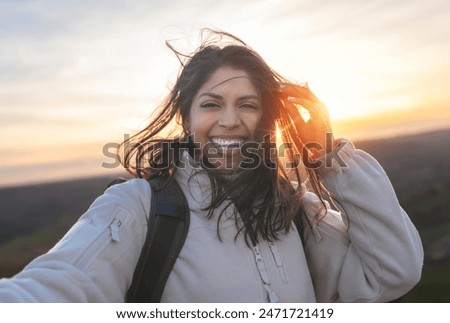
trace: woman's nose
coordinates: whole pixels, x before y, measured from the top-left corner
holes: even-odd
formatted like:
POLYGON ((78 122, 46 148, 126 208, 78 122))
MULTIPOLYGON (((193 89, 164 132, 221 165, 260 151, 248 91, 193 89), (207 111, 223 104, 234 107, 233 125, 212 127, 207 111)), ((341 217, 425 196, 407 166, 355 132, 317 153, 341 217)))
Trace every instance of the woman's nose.
POLYGON ((230 129, 238 127, 241 123, 239 112, 235 107, 225 107, 221 112, 218 122, 218 124, 222 127, 228 128, 230 129))

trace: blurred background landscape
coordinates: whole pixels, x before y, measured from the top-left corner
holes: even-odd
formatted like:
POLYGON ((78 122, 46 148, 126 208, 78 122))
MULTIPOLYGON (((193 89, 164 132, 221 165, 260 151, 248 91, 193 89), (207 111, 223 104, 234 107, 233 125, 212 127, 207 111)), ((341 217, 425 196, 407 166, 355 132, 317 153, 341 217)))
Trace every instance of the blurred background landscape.
POLYGON ((189 53, 199 45, 199 30, 204 27, 227 31, 241 38, 259 53, 274 70, 293 81, 306 82, 329 109, 336 137, 346 137, 374 156, 388 173, 401 203, 417 227, 423 240, 426 256, 422 281, 399 302, 450 302, 450 60, 448 44, 450 37, 450 2, 442 0, 424 2, 420 0, 377 1, 343 0, 231 0, 214 4, 205 0, 148 1, 94 0, 90 1, 24 0, 0 0, 0 278, 13 275, 32 259, 50 249, 114 178, 123 174, 119 167, 103 167, 114 163, 110 148, 146 125, 149 115, 163 98, 177 75, 179 61, 163 44, 168 39, 181 52, 189 53))
MULTIPOLYGON (((425 249, 425 263, 421 282, 409 293, 398 301, 405 302, 450 302, 450 170, 449 166, 450 156, 450 130, 437 131, 398 137, 356 142, 357 148, 363 149, 375 156, 388 173, 401 204, 407 212, 418 229, 425 249)), ((114 177, 102 176, 90 178, 0 189, 0 273, 0 277, 8 277, 14 275, 35 257, 45 252, 55 244, 78 218, 103 191, 107 185, 114 177)))

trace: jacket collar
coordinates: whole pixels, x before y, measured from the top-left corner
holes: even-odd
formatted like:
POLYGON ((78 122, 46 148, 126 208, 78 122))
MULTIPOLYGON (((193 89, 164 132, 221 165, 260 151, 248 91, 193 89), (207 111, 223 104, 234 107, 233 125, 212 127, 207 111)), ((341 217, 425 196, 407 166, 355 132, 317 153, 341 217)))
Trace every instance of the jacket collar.
MULTIPOLYGON (((200 214, 207 214, 206 208, 210 205, 211 201, 212 191, 210 178, 199 162, 193 159, 186 149, 181 155, 181 166, 175 170, 175 179, 182 189, 188 201, 191 210, 200 214)), ((233 219, 234 224, 234 212, 235 208, 233 204, 227 208, 226 207, 228 203, 226 200, 223 204, 216 208, 213 218, 218 217, 219 214, 226 208, 224 216, 222 217, 221 221, 228 221, 225 219, 233 219)))

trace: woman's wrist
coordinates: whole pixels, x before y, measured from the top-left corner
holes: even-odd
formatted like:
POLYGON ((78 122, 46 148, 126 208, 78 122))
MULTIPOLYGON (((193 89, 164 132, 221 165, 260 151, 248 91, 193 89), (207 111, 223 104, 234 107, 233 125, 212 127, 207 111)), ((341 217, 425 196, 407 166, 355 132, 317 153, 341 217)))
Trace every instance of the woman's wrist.
POLYGON ((333 133, 331 132, 327 132, 325 136, 324 144, 316 143, 310 143, 305 145, 307 149, 308 155, 311 160, 314 161, 318 160, 322 158, 327 154, 332 152, 340 143, 343 140, 339 139, 334 139, 333 133))

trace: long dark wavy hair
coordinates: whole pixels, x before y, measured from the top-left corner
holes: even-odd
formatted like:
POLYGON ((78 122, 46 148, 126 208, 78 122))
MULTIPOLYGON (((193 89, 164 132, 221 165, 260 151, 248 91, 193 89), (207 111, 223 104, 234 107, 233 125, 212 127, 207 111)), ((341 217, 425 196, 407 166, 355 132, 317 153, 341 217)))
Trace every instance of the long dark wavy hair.
MULTIPOLYGON (((209 30, 203 31, 201 44, 193 54, 184 54, 178 51, 169 42, 165 43, 176 55, 182 65, 175 84, 166 98, 158 108, 149 125, 144 129, 125 141, 119 149, 119 157, 126 170, 137 177, 149 179, 162 176, 166 176, 171 179, 180 163, 180 148, 187 148, 195 159, 193 152, 195 146, 186 127, 193 99, 202 85, 206 82, 216 70, 222 67, 228 67, 246 72, 251 82, 260 93, 262 100, 262 117, 256 131, 257 142, 269 141, 273 142, 277 136, 277 128, 283 143, 289 143, 290 149, 286 150, 288 159, 297 161, 302 153, 303 144, 298 130, 295 125, 295 120, 300 117, 299 112, 287 103, 288 98, 283 94, 281 85, 289 82, 270 68, 258 54, 238 38, 228 33, 209 30), (167 133, 168 129, 172 129, 171 134, 167 133), (208 37, 203 38, 206 32, 208 37)), ((308 169, 302 173, 300 166, 286 169, 281 162, 276 149, 271 150, 271 155, 258 148, 258 153, 262 161, 257 167, 242 170, 231 180, 224 177, 218 172, 206 167, 202 170, 208 174, 211 181, 212 195, 208 208, 208 217, 212 217, 217 207, 223 203, 234 204, 238 210, 235 219, 240 231, 245 231, 247 243, 250 231, 254 231, 256 235, 270 241, 277 239, 280 232, 291 229, 293 219, 300 212, 299 196, 290 184, 291 179, 301 183, 307 181, 320 196, 320 182, 314 170, 308 169), (270 162, 272 167, 266 167, 270 162)), ((218 226, 219 239, 221 233, 218 226)))

